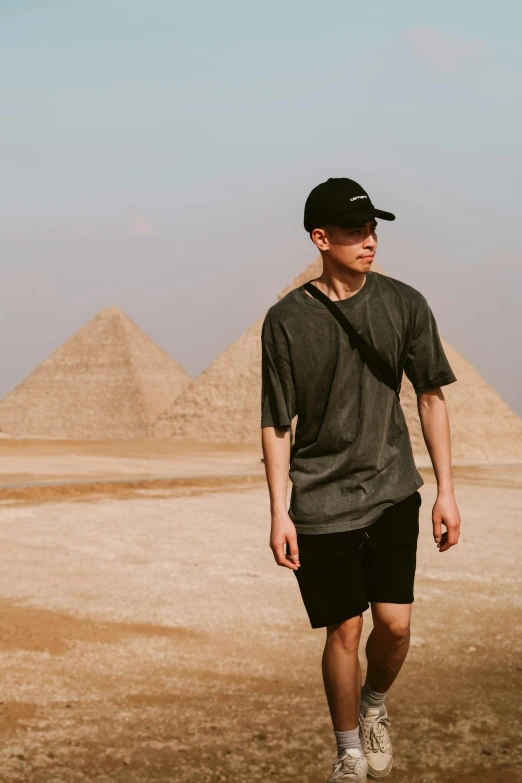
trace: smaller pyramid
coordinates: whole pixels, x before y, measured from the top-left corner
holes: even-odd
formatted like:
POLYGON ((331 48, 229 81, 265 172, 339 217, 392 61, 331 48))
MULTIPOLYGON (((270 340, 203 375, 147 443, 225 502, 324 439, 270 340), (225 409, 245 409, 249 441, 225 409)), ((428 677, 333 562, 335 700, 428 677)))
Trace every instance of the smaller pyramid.
POLYGON ((262 316, 237 340, 233 343, 205 370, 187 386, 158 419, 153 429, 155 437, 211 442, 249 443, 259 441, 260 397, 261 332, 264 316, 262 316))
POLYGON ((104 308, 74 334, 0 402, 0 430, 10 435, 46 438, 77 439, 123 439, 145 437, 150 434, 150 426, 191 380, 185 370, 118 308, 104 308))
MULTIPOLYGON (((158 419, 152 431, 157 438, 171 438, 211 443, 259 443, 261 436, 260 430, 261 366, 261 332, 265 315, 259 318, 205 370, 187 386, 158 419)), ((277 296, 278 300, 301 284, 321 274, 322 260, 320 255, 277 296)), ((296 416, 292 424, 295 431, 296 416)))

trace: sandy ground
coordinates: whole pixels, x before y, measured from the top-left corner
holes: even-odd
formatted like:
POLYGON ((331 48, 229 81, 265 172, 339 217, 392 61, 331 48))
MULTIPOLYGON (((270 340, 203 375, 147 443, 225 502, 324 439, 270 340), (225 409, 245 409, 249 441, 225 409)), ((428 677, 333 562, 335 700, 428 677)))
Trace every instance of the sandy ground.
POLYGON ((262 453, 260 447, 237 445, 217 448, 203 444, 146 439, 122 442, 92 441, 41 441, 34 439, 0 439, 0 487, 30 482, 53 483, 64 480, 109 479, 196 477, 223 475, 238 475, 265 474, 260 460, 262 453))
MULTIPOLYGON (((5 490, 0 499, 0 528, 4 567, 0 571, 2 695, 0 699, 0 781, 51 783, 79 781, 175 781, 179 783, 258 781, 321 783, 328 778, 335 755, 335 743, 322 683, 320 664, 325 632, 310 628, 293 572, 275 565, 269 546, 269 504, 255 449, 173 450, 160 444, 148 458, 139 448, 125 454, 119 445, 69 445, 69 472, 50 460, 67 458, 64 444, 1 443, 0 467, 9 480, 18 474, 27 483, 74 476, 49 497, 43 487, 5 490), (136 483, 74 484, 74 477, 99 480, 130 475, 114 465, 123 459, 169 463, 168 481, 139 483, 147 464, 132 474, 136 483), (114 459, 108 472, 91 474, 92 462, 77 471, 77 458, 114 459), (20 470, 12 470, 8 459, 18 453, 20 470), (194 483, 176 483, 176 476, 192 478, 194 483)), ((406 664, 390 693, 389 708, 396 761, 389 783, 522 782, 520 691, 522 677, 520 569, 518 563, 522 465, 456 467, 457 498, 464 526, 460 544, 440 555, 431 537, 431 510, 436 490, 428 471, 423 471, 421 526, 411 648, 406 664)), ((365 612, 364 640, 371 629, 371 614, 365 612)))

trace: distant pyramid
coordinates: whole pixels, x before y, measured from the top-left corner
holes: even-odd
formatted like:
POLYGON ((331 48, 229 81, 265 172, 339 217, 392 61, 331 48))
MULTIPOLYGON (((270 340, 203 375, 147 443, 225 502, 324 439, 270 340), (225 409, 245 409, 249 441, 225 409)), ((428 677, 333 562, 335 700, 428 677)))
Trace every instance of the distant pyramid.
POLYGON ((47 438, 80 439, 120 439, 144 437, 150 434, 150 425, 191 380, 186 371, 118 308, 104 308, 39 366, 0 403, 0 429, 7 434, 47 438))
MULTIPOLYGON (((199 376, 190 383, 157 421, 153 431, 158 437, 170 437, 206 442, 260 443, 261 348, 260 341, 263 315, 238 340, 233 343, 199 376)), ((522 459, 522 421, 461 354, 440 336, 443 346, 458 382, 442 387, 449 413, 452 448, 452 456, 455 460, 484 461, 522 459)), ((404 373, 401 388, 401 402, 410 434, 414 454, 418 457, 430 458, 423 437, 417 409, 417 398, 410 382, 404 373)), ((279 300, 292 290, 322 273, 322 260, 319 256, 301 272, 277 295, 279 300)), ((384 275, 384 270, 374 262, 371 270, 384 275)), ((294 432, 297 419, 295 416, 291 426, 294 432)))
POLYGON ((232 344, 204 371, 188 385, 157 421, 153 431, 157 437, 167 437, 204 442, 248 443, 259 440, 260 410, 261 329, 264 316, 256 321, 239 339, 232 344))

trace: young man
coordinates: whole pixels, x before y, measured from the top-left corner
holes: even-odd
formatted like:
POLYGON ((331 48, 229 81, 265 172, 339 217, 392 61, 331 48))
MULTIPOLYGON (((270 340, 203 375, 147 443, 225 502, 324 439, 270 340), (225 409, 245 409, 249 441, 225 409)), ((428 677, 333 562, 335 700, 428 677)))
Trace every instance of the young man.
MULTIPOLYGON (((385 697, 400 670, 408 651, 421 497, 418 489, 425 483, 415 467, 409 433, 397 394, 368 363, 325 304, 299 286, 267 310, 262 329, 262 445, 271 505, 270 546, 278 565, 293 569, 312 628, 326 627, 326 641, 322 659, 322 674, 339 754, 329 781, 360 781, 385 778, 392 766, 392 751, 385 697), (363 688, 358 652, 364 612, 370 605, 374 624, 366 645, 367 673, 363 688), (297 415, 295 442, 290 446, 291 421, 297 415), (286 503, 288 474, 293 482, 289 509, 286 503)), ((306 202, 304 226, 322 255, 323 272, 313 283, 342 310, 360 337, 401 377, 402 368, 414 387, 422 430, 439 488, 432 512, 433 537, 441 553, 458 543, 460 522, 451 473, 450 430, 442 387, 457 380, 444 353, 433 314, 424 296, 412 286, 370 270, 377 248, 376 217, 394 221, 394 214, 375 209, 366 191, 352 179, 332 178, 313 189, 306 202)))

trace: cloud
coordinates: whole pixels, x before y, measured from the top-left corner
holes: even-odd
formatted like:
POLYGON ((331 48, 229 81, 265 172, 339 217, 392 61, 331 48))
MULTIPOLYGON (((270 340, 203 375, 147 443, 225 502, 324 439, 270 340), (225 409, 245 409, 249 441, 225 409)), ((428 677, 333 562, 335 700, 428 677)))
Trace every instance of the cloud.
POLYGON ((419 25, 403 31, 403 36, 410 51, 418 61, 440 75, 453 75, 468 65, 485 59, 488 52, 484 43, 479 40, 467 39, 449 35, 437 27, 419 25))
POLYGON ((152 222, 135 212, 130 212, 127 216, 128 233, 134 236, 151 237, 158 237, 158 232, 152 222))

